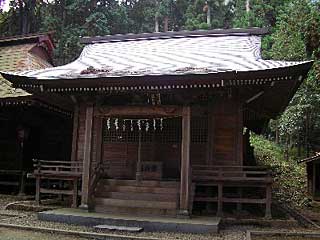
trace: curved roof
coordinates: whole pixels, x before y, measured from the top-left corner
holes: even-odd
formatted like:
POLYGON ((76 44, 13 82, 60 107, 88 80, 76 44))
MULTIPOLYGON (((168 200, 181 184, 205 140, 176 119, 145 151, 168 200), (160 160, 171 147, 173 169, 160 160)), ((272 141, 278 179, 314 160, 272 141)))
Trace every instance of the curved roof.
POLYGON ((283 68, 300 65, 307 62, 289 62, 283 61, 263 60, 261 56, 261 40, 260 36, 247 33, 230 33, 220 34, 204 31, 199 34, 184 34, 166 35, 162 34, 145 37, 131 37, 134 35, 123 35, 117 38, 100 38, 95 40, 87 41, 88 45, 85 46, 79 58, 67 65, 40 70, 15 73, 14 75, 24 76, 28 78, 43 79, 63 79, 100 78, 132 76, 152 76, 171 75, 208 74, 230 72, 245 72, 275 69, 283 68))

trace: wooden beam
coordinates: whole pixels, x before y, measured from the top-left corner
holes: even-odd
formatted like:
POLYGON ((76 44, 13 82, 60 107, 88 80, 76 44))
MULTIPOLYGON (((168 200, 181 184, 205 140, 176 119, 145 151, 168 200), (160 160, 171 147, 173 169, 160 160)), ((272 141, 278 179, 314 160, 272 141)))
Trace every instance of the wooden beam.
POLYGON ((81 203, 80 208, 84 209, 88 209, 89 189, 90 179, 91 157, 92 142, 93 124, 93 103, 92 105, 91 103, 87 105, 86 110, 85 130, 84 145, 84 152, 83 167, 82 184, 82 188, 81 203))
POLYGON ((140 116, 153 117, 170 117, 181 116, 182 114, 182 108, 179 106, 117 106, 115 107, 104 107, 96 108, 94 115, 98 117, 117 116, 137 116, 142 117, 140 116))
POLYGON ((182 110, 182 132, 181 155, 181 166, 180 189, 180 204, 179 215, 184 216, 188 216, 190 215, 189 210, 189 206, 190 190, 191 182, 190 159, 190 127, 191 115, 191 111, 189 106, 184 106, 182 110))
POLYGON ((74 110, 73 119, 73 127, 72 144, 71 161, 75 161, 77 160, 77 156, 78 136, 79 116, 79 109, 78 105, 76 105, 74 110))

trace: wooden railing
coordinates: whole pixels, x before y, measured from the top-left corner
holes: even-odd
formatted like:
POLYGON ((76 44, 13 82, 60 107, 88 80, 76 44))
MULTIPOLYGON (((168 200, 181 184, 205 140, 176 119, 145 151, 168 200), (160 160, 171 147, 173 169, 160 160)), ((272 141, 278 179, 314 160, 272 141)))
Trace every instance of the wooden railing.
POLYGON ((48 174, 57 175, 70 174, 81 175, 82 173, 82 162, 78 161, 57 161, 43 160, 33 159, 34 163, 34 174, 48 174))
POLYGON ((41 193, 59 195, 73 195, 72 206, 77 208, 77 199, 80 194, 78 188, 82 175, 82 162, 78 161, 58 161, 42 160, 34 159, 34 172, 33 174, 36 179, 36 203, 40 204, 41 197, 41 193), (52 188, 49 183, 46 187, 41 186, 41 180, 45 179, 47 183, 49 179, 52 180, 59 181, 63 187, 63 182, 67 182, 70 187, 67 189, 60 189, 52 188))
POLYGON ((192 165, 192 180, 197 182, 204 181, 204 182, 209 181, 237 181, 256 182, 254 181, 261 182, 272 182, 271 173, 267 167, 261 166, 221 166, 199 165, 192 165))
MULTIPOLYGON (((209 195, 199 196, 195 195, 194 201, 203 202, 217 202, 217 214, 221 216, 223 213, 222 209, 223 207, 223 203, 237 203, 237 209, 242 203, 265 204, 266 208, 265 213, 265 218, 271 218, 271 192, 272 180, 271 171, 269 171, 267 167, 259 166, 221 166, 199 165, 192 165, 192 181, 196 186, 209 187, 217 187, 217 191, 216 195, 209 195), (258 188, 265 188, 265 193, 263 197, 242 197, 242 188, 249 188, 247 187, 258 188), (233 187, 237 188, 237 197, 227 197, 224 193, 224 187, 233 187)), ((255 193, 254 189, 252 193, 255 193)))

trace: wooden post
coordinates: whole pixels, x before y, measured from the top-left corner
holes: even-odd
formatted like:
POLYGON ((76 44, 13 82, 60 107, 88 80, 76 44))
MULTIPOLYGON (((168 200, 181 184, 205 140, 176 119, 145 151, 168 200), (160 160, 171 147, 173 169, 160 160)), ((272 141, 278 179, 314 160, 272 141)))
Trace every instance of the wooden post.
POLYGON ((21 172, 20 184, 19 193, 18 195, 20 196, 24 196, 25 194, 25 186, 26 176, 26 172, 24 171, 21 172))
MULTIPOLYGON (((238 193, 238 198, 242 199, 243 195, 242 187, 238 187, 237 189, 238 193)), ((238 214, 239 213, 242 211, 242 203, 237 203, 236 206, 238 214)))
POLYGON ((180 189, 180 206, 179 215, 182 216, 188 217, 190 215, 189 210, 190 185, 191 181, 190 166, 190 127, 191 115, 191 111, 189 106, 185 106, 182 110, 182 132, 181 155, 181 166, 180 189))
POLYGON ((314 199, 316 194, 316 177, 317 179, 316 172, 316 165, 313 161, 312 163, 312 171, 313 175, 312 180, 312 199, 314 199))
POLYGON ((272 195, 272 186, 271 184, 267 184, 266 189, 266 203, 265 218, 267 219, 271 219, 272 217, 271 211, 272 195))
POLYGON ((35 198, 37 206, 38 205, 40 205, 40 176, 36 176, 36 194, 35 198))
POLYGON ((142 176, 141 161, 141 131, 139 130, 138 146, 138 156, 136 170, 136 181, 140 181, 142 180, 142 176))
POLYGON ((89 189, 90 179, 91 156, 92 143, 92 139, 93 117, 93 111, 94 109, 93 104, 88 104, 86 110, 85 130, 84 145, 84 152, 82 180, 82 188, 81 203, 80 208, 88 210, 89 189))
POLYGON ((78 202, 78 178, 74 178, 73 181, 73 197, 72 206, 73 208, 77 208, 78 202))
POLYGON ((243 108, 241 104, 238 111, 238 119, 237 123, 238 127, 237 141, 236 158, 238 162, 238 165, 241 166, 243 165, 243 160, 244 162, 243 155, 243 108))
POLYGON ((218 217, 222 217, 223 213, 223 185, 220 181, 220 183, 218 183, 218 199, 217 214, 218 217))

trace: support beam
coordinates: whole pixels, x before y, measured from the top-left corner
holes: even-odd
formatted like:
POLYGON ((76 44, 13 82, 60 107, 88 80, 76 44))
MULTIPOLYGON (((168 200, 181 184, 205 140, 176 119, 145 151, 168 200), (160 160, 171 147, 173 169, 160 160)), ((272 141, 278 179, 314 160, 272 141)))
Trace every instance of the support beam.
POLYGON ((185 106, 182 110, 182 132, 181 155, 181 167, 180 190, 180 204, 179 215, 188 217, 190 215, 189 210, 190 190, 191 182, 190 159, 190 127, 191 115, 191 111, 189 106, 185 106))
POLYGON ((90 179, 91 156, 92 143, 93 127, 93 111, 94 109, 93 104, 88 104, 86 110, 85 130, 84 145, 84 154, 83 165, 82 184, 82 188, 81 203, 80 208, 88 210, 89 189, 90 179))

